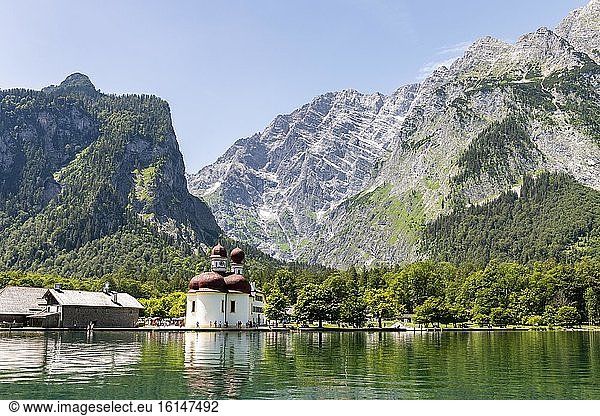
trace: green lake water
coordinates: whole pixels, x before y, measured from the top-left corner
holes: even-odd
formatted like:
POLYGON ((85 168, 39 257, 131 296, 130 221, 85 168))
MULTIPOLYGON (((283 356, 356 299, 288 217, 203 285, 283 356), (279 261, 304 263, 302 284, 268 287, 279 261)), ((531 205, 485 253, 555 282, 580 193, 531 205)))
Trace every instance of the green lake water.
POLYGON ((317 332, 296 333, 96 332, 92 334, 81 332, 0 332, 0 396, 4 399, 361 399, 600 399, 600 332, 448 332, 439 333, 317 332))

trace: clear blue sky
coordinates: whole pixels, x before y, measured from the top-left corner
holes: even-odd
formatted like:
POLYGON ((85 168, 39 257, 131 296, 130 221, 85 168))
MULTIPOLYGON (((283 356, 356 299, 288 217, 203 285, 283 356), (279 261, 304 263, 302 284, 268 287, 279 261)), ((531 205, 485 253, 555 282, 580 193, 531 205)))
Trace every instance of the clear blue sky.
POLYGON ((432 0, 428 1, 382 0, 307 0, 199 1, 107 0, 99 1, 65 0, 2 0, 0 4, 0 88, 20 87, 37 89, 61 82, 69 73, 82 72, 88 75, 96 87, 107 93, 146 93, 159 95, 170 103, 175 128, 188 171, 193 172, 216 159, 237 139, 261 130, 278 114, 287 113, 325 92, 351 88, 364 92, 391 92, 402 85, 420 80, 433 65, 460 55, 467 45, 478 38, 489 35, 513 42, 521 35, 543 26, 553 28, 569 11, 585 4, 586 0, 432 0))

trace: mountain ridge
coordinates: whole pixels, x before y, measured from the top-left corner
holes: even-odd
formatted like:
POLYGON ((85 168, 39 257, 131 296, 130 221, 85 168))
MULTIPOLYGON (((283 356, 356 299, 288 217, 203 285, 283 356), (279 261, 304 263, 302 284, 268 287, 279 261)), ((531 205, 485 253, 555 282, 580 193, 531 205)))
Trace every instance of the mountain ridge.
MULTIPOLYGON (((216 211, 216 216, 232 228, 241 219, 234 214, 249 205, 259 206, 255 213, 245 213, 261 231, 261 237, 250 240, 269 253, 265 242, 283 245, 290 244, 290 250, 296 250, 302 242, 293 242, 285 237, 299 228, 308 234, 313 229, 317 219, 343 199, 361 189, 366 178, 371 174, 376 160, 389 151, 386 147, 390 140, 386 126, 400 123, 416 86, 405 86, 387 97, 380 94, 361 94, 354 90, 345 90, 320 96, 290 114, 277 116, 263 132, 238 141, 213 165, 205 168, 199 174, 188 176, 191 192, 210 201, 221 198, 231 201, 231 207, 224 212, 216 211), (313 172, 314 176, 298 178, 297 172, 313 172), (326 149, 336 149, 327 157, 321 157, 326 149), (218 193, 223 184, 227 184, 222 195, 218 193), (281 201, 282 193, 287 198, 281 201)), ((245 239, 240 234, 237 239, 245 239)))
MULTIPOLYGON (((127 273, 149 275, 152 268, 165 267, 165 257, 190 256, 197 250, 216 241, 221 232, 207 206, 188 193, 183 161, 173 129, 168 103, 156 97, 145 95, 112 96, 100 93, 85 74, 74 73, 58 86, 51 86, 40 90, 0 90, 0 256, 2 268, 61 273, 68 276, 86 277, 115 271, 127 265, 127 273), (92 258, 70 258, 70 253, 102 239, 110 238, 118 233, 123 233, 120 238, 111 240, 113 257, 97 254, 97 269, 85 266, 92 258), (138 248, 132 246, 136 232, 145 237, 138 244, 149 250, 138 259, 125 260, 138 248)), ((167 273, 164 268, 158 274, 167 273)))
POLYGON ((547 172, 567 173, 581 183, 596 190, 600 190, 600 149, 597 137, 600 131, 597 120, 600 73, 594 53, 600 21, 599 1, 593 0, 586 6, 569 14, 554 30, 542 28, 522 36, 512 45, 487 36, 477 41, 448 67, 438 68, 420 84, 399 88, 400 105, 390 105, 390 96, 366 95, 381 105, 369 107, 369 112, 356 101, 340 100, 340 106, 327 108, 328 119, 336 120, 335 129, 323 122, 326 117, 312 119, 312 124, 290 126, 289 120, 300 111, 320 108, 315 103, 340 93, 328 93, 286 116, 278 116, 263 132, 237 142, 226 154, 236 170, 235 176, 225 174, 223 158, 190 176, 190 191, 205 198, 225 232, 233 237, 252 242, 276 257, 340 267, 375 262, 396 263, 414 260, 428 256, 421 247, 426 224, 461 207, 489 202, 506 191, 520 188, 524 176, 547 172), (293 157, 306 150, 298 147, 298 141, 316 143, 326 132, 330 135, 312 156, 317 160, 296 164, 293 157), (261 165, 250 188, 243 156, 248 148, 260 163, 270 159, 273 165, 261 165), (345 170, 356 159, 356 154, 346 153, 356 143, 362 144, 358 152, 371 152, 371 157, 362 157, 361 170, 345 170), (389 104, 391 117, 380 117, 381 108, 389 104), (311 198, 294 198, 293 187, 311 198), (280 143, 280 148, 268 147, 269 143, 280 143))

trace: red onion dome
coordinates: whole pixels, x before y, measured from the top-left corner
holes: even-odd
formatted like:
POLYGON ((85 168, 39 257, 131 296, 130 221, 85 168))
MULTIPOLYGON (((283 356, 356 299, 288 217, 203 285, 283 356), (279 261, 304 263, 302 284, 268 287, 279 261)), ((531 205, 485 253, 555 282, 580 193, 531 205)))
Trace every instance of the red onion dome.
POLYGON ((190 290, 196 290, 204 288, 209 289, 226 292, 227 288, 226 283, 224 279, 220 274, 215 272, 210 271, 198 275, 194 277, 190 280, 189 287, 190 290))
POLYGON ((212 248, 210 255, 212 256, 227 257, 227 251, 220 243, 218 244, 212 248))
POLYGON ((228 276, 224 278, 226 284, 227 290, 232 291, 236 291, 249 294, 251 293, 251 286, 248 280, 243 276, 238 274, 234 274, 228 276))
POLYGON ((243 250, 238 247, 232 250, 230 256, 233 263, 239 264, 243 263, 243 262, 245 258, 245 254, 243 250))

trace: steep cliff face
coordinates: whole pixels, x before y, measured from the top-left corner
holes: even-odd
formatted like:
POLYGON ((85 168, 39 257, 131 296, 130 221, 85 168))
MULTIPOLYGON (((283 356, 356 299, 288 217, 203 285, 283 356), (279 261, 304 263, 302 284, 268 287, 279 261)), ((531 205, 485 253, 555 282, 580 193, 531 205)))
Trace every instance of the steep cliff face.
MULTIPOLYGON (((3 267, 54 271, 58 257, 128 228, 131 233, 149 226, 166 239, 193 247, 204 243, 209 244, 215 241, 220 231, 208 207, 188 193, 183 162, 171 123, 169 107, 166 102, 151 96, 110 96, 99 93, 85 75, 73 74, 58 86, 52 86, 40 91, 14 90, 0 91, 0 236, 2 241, 0 252, 3 267)), ((114 254, 113 267, 120 267, 118 253, 114 254)), ((112 248, 117 252, 129 250, 125 246, 112 248)), ((78 273, 76 264, 68 273, 78 273)))
POLYGON ((232 236, 254 242, 276 256, 341 267, 374 262, 396 263, 428 256, 424 232, 426 225, 465 207, 483 205, 510 190, 519 190, 525 178, 547 172, 565 175, 590 188, 600 191, 600 68, 597 61, 600 20, 599 0, 593 0, 585 7, 568 15, 555 31, 543 28, 523 36, 513 45, 488 37, 476 42, 448 68, 441 67, 419 85, 405 86, 389 97, 345 92, 323 95, 290 115, 278 117, 263 133, 238 141, 218 162, 201 170, 190 182, 192 193, 206 197, 223 229, 232 236))
POLYGON ((484 204, 507 190, 520 188, 524 176, 548 172, 561 172, 596 190, 600 189, 600 158, 598 112, 600 69, 590 57, 550 30, 544 28, 524 36, 512 45, 490 38, 479 40, 449 68, 441 68, 422 84, 408 113, 401 132, 393 144, 394 152, 384 163, 380 172, 365 191, 342 206, 325 221, 327 225, 318 242, 310 251, 309 260, 327 264, 348 265, 357 262, 382 261, 392 263, 418 259, 429 254, 422 249, 423 227, 429 222, 460 207, 484 204))
POLYGON ((377 162, 390 152, 389 146, 409 107, 417 87, 413 85, 404 87, 387 97, 380 94, 365 95, 352 90, 326 94, 290 114, 279 116, 261 133, 238 141, 216 162, 189 177, 190 192, 206 200, 213 210, 220 225, 233 237, 251 242, 266 252, 287 259, 296 259, 304 247, 319 230, 321 219, 345 199, 361 190, 376 173, 377 162))

